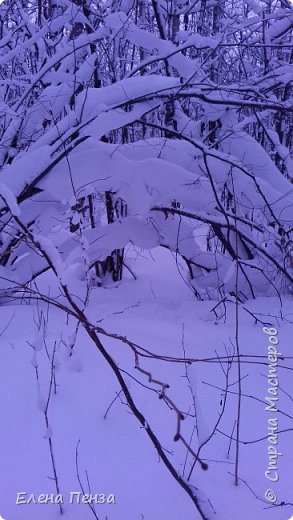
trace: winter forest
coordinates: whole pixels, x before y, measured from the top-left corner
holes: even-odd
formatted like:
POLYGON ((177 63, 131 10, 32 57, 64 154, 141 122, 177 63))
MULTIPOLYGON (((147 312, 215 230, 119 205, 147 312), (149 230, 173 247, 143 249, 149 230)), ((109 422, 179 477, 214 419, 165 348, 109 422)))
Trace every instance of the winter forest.
POLYGON ((293 2, 289 0, 1 0, 0 11, 0 518, 6 520, 251 520, 289 520, 293 515, 293 346, 293 187, 292 156, 293 2))

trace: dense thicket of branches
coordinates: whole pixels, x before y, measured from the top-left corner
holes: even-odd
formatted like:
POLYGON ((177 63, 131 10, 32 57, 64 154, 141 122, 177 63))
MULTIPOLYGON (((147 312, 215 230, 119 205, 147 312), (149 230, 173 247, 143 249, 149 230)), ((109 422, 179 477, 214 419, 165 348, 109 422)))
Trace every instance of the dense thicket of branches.
POLYGON ((192 500, 200 518, 206 519, 212 516, 197 489, 180 476, 127 386, 123 370, 101 341, 106 337, 128 348, 132 355, 136 372, 155 386, 157 395, 175 415, 177 427, 174 438, 193 456, 189 479, 197 462, 206 470, 208 465, 199 458, 201 450, 212 438, 224 412, 225 398, 215 428, 195 452, 180 430, 184 415, 168 394, 169 384, 160 381, 148 368, 146 359, 180 363, 186 365, 201 360, 162 356, 102 327, 102 318, 92 323, 87 313, 92 287, 108 286, 121 280, 126 268, 135 278, 135 264, 129 267, 126 246, 133 244, 137 250, 165 247, 172 252, 197 298, 232 299, 236 305, 235 353, 224 356, 227 397, 229 369, 237 362, 238 397, 235 480, 238 484, 238 462, 241 386, 238 307, 240 301, 262 294, 293 292, 293 190, 291 164, 292 134, 293 6, 285 0, 63 0, 5 0, 0 6, 0 297, 12 292, 15 298, 25 294, 59 308, 77 322, 74 343, 80 324, 116 377, 130 410, 146 433, 167 469, 192 500), (35 281, 49 269, 56 276, 60 293, 56 298, 40 293, 35 281))
POLYGON ((121 280, 126 262, 124 247, 131 241, 139 248, 166 247, 183 257, 191 285, 199 298, 235 293, 235 278, 238 270, 237 293, 239 297, 251 297, 270 290, 292 291, 293 277, 293 244, 292 239, 293 203, 290 150, 292 146, 292 39, 293 6, 286 0, 223 0, 216 2, 209 0, 182 1, 178 0, 122 0, 103 2, 95 0, 54 0, 38 1, 6 0, 0 7, 0 43, 1 191, 1 261, 3 277, 25 285, 49 267, 46 260, 32 245, 26 234, 12 217, 10 199, 14 196, 21 209, 22 221, 32 234, 46 237, 48 246, 58 256, 60 271, 102 285, 109 275, 116 281, 121 280))

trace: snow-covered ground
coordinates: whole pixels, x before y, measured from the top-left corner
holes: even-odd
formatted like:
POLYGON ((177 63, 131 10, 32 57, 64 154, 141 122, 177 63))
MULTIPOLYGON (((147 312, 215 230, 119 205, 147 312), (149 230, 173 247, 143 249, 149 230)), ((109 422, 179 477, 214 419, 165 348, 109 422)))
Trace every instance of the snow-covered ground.
MULTIPOLYGON (((153 378, 169 384, 168 395, 186 417, 181 424, 181 433, 194 450, 209 438, 225 405, 217 430, 199 454, 209 467, 205 472, 196 464, 189 482, 197 488, 208 518, 227 520, 288 520, 293 512, 292 484, 293 479, 292 424, 293 415, 292 384, 292 338, 293 302, 285 297, 281 309, 279 298, 261 298, 245 303, 239 310, 239 345, 242 356, 241 371, 242 394, 240 424, 239 485, 234 486, 236 428, 238 392, 235 328, 236 306, 227 302, 226 317, 218 320, 212 310, 216 301, 198 302, 178 272, 170 253, 155 251, 136 261, 137 281, 130 278, 117 286, 93 289, 87 314, 93 324, 100 322, 104 330, 121 334, 156 354, 198 359, 192 365, 140 358, 140 367, 151 372, 153 378), (270 336, 264 332, 262 322, 256 323, 249 311, 265 322, 270 321, 277 330, 279 352, 288 359, 277 356, 278 400, 276 404, 278 412, 266 410, 268 391, 268 348, 270 336), (268 450, 276 447, 281 454, 276 456, 278 481, 272 482, 265 475, 269 462, 268 450), (276 443, 268 442, 268 420, 277 418, 279 434, 276 443), (276 504, 292 502, 290 506, 273 506, 264 497, 269 488, 277 495, 276 504), (228 374, 228 387, 225 373, 234 352, 234 358, 228 374)), ((146 434, 127 406, 114 375, 84 330, 79 330, 70 356, 69 351, 76 324, 63 311, 32 302, 7 302, 1 306, 0 365, 1 466, 0 513, 5 520, 45 520, 61 518, 58 504, 16 504, 18 493, 26 492, 25 497, 56 493, 49 442, 51 437, 64 515, 69 520, 86 520, 94 517, 103 520, 189 520, 200 518, 192 502, 167 471, 146 434), (115 495, 115 504, 95 504, 95 514, 86 503, 70 502, 70 492, 115 495), (55 349, 55 375, 47 413, 49 429, 44 414, 50 386, 54 345, 55 349), (36 331, 41 311, 47 317, 45 340, 36 331)), ((136 403, 159 438, 169 458, 184 478, 188 478, 193 459, 182 442, 174 442, 177 416, 150 388, 158 390, 158 385, 148 382, 148 377, 134 368, 135 360, 128 346, 114 339, 100 338, 120 367, 136 403)), ((44 291, 50 279, 45 274, 39 288, 44 291)), ((51 296, 58 295, 52 283, 51 296)), ((224 307, 217 307, 216 312, 220 315, 224 307)))

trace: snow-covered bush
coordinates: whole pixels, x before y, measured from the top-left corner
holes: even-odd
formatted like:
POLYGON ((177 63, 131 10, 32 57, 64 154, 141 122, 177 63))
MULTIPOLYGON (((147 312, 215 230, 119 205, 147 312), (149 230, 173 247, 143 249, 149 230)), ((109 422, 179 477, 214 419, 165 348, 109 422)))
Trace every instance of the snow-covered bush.
POLYGON ((236 269, 239 273, 236 293, 243 298, 269 291, 291 291, 293 278, 291 233, 293 204, 292 185, 289 175, 291 137, 289 132, 292 110, 290 103, 290 24, 292 9, 284 1, 264 8, 262 2, 223 2, 219 8, 212 2, 196 2, 194 6, 153 2, 103 4, 89 1, 57 1, 44 3, 6 2, 1 5, 2 32, 1 59, 1 182, 5 189, 1 190, 1 263, 10 279, 15 270, 26 285, 47 268, 46 259, 33 249, 26 235, 11 216, 7 190, 13 193, 22 211, 22 221, 32 233, 46 237, 58 249, 64 270, 81 279, 95 278, 94 283, 105 285, 109 272, 114 281, 120 281, 126 262, 124 248, 129 242, 142 249, 164 246, 182 256, 195 294, 200 298, 235 293, 236 269))

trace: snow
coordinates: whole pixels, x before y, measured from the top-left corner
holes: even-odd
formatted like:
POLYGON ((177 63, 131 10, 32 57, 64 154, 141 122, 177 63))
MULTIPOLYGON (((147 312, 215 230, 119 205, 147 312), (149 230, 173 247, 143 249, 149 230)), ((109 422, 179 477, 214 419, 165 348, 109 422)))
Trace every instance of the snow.
POLYGON ((291 37, 292 9, 288 0, 219 2, 105 0, 101 2, 66 0, 43 2, 0 2, 1 26, 0 57, 0 371, 1 463, 0 520, 88 520, 93 517, 99 520, 284 520, 293 514, 292 396, 293 250, 293 202, 291 140, 292 109, 290 83, 292 75, 291 37))
POLYGON ((1 183, 6 185, 13 194, 17 197, 31 181, 32 182, 39 173, 48 166, 50 159, 50 146, 43 146, 37 150, 24 154, 22 158, 16 160, 10 165, 6 165, 2 170, 0 176, 1 183))
MULTIPOLYGON (((6 422, 0 432, 1 444, 7 446, 2 456, 2 470, 5 475, 0 492, 1 513, 4 518, 41 518, 47 520, 59 517, 58 504, 38 504, 16 505, 16 492, 25 491, 29 494, 54 493, 54 484, 48 446, 48 439, 52 439, 61 493, 64 497, 64 518, 76 519, 92 517, 87 504, 69 503, 70 492, 80 491, 75 464, 76 445, 79 441, 79 468, 84 486, 88 490, 85 470, 88 474, 92 493, 114 493, 117 504, 96 505, 100 518, 137 518, 171 520, 196 518, 191 502, 169 476, 146 436, 120 399, 116 399, 104 418, 107 409, 119 390, 116 380, 83 330, 78 333, 72 356, 68 358, 67 333, 74 329, 74 321, 55 309, 50 310, 46 327, 49 359, 44 348, 36 352, 39 377, 38 383, 31 361, 32 351, 25 341, 31 337, 34 345, 42 339, 36 338, 34 321, 40 311, 46 316, 46 306, 12 305, 2 307, 2 322, 4 327, 14 312, 14 319, 2 335, 0 344, 1 378, 1 413, 6 422), (51 369, 52 349, 56 341, 60 369, 56 373, 57 393, 52 394, 49 407, 49 428, 45 427, 43 416, 47 400, 51 369)), ((234 305, 227 304, 227 321, 216 322, 212 309, 216 302, 196 302, 176 272, 176 268, 169 255, 156 252, 154 258, 140 261, 139 281, 107 290, 96 290, 86 313, 93 322, 103 319, 103 328, 125 335, 153 352, 182 357, 182 326, 184 322, 185 357, 208 358, 234 351, 234 305)), ((235 446, 233 442, 228 456, 229 439, 218 432, 200 454, 210 466, 206 473, 196 467, 190 481, 211 504, 219 519, 235 518, 246 520, 248 511, 260 520, 280 519, 280 508, 267 509, 266 502, 256 499, 243 481, 262 499, 268 483, 265 477, 267 440, 240 446, 240 487, 233 486, 235 446)), ((222 392, 214 387, 225 388, 225 377, 218 363, 196 363, 187 368, 190 382, 185 381, 185 366, 144 360, 140 363, 158 378, 171 383, 170 396, 182 410, 192 413, 192 398, 186 384, 191 384, 196 398, 198 433, 193 434, 194 448, 208 437, 218 417, 222 392)), ((193 458, 189 455, 185 464, 186 449, 172 442, 176 422, 174 415, 156 396, 127 376, 127 382, 137 402, 142 406, 148 422, 161 437, 163 445, 186 479, 193 458)), ((248 441, 266 436, 267 417, 263 400, 266 393, 266 365, 242 364, 243 393, 253 397, 243 397, 241 428, 241 439, 248 441)), ((267 338, 259 325, 243 310, 241 314, 240 338, 242 354, 266 356, 267 338)), ((292 455, 290 445, 290 432, 279 434, 279 447, 284 455, 279 464, 280 481, 274 486, 279 501, 291 501, 292 455)), ((292 301, 286 300, 282 303, 289 322, 270 318, 277 325, 283 357, 290 355, 290 318, 293 312, 292 301)), ((134 361, 126 346, 105 337, 104 342, 121 368, 132 373, 134 361)), ((279 315, 280 310, 277 298, 262 298, 244 305, 252 312, 279 315)), ((227 408, 218 429, 230 437, 235 418, 236 395, 228 394, 227 408)), ((291 420, 282 413, 290 414, 291 402, 284 393, 280 393, 279 430, 290 428, 291 420)), ((291 391, 287 372, 279 367, 280 388, 291 391)), ((193 426, 192 418, 185 418, 182 431, 189 439, 193 426)), ((230 374, 231 392, 235 390, 235 367, 230 374)), ((292 508, 288 506, 283 508, 285 518, 290 516, 292 508)), ((132 374, 143 383, 148 383, 139 372, 132 374)), ((289 358, 285 365, 293 366, 289 358)))
POLYGON ((9 208, 9 210, 13 216, 20 216, 21 212, 21 211, 18 205, 15 197, 11 190, 4 184, 1 181, 0 186, 0 196, 5 203, 6 203, 9 208))
POLYGON ((63 263, 58 250, 50 239, 38 234, 33 236, 33 240, 37 247, 39 251, 42 255, 46 255, 51 264, 55 268, 58 275, 61 276, 64 268, 63 263))

